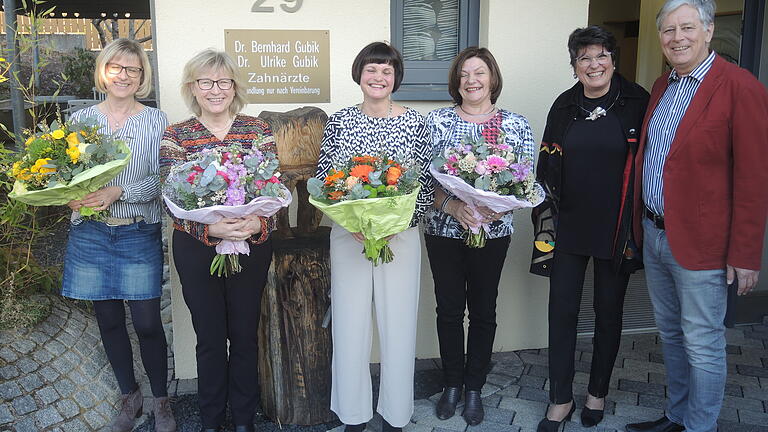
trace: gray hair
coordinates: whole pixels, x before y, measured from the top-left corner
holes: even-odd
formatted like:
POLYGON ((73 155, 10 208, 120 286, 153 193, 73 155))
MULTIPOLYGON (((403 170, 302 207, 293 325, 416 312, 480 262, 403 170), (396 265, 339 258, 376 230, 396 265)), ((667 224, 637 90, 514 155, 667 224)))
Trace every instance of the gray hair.
POLYGON ((701 23, 706 27, 708 27, 714 23, 714 20, 716 5, 714 0, 667 0, 658 13, 656 20, 657 28, 660 32, 663 22, 670 13, 682 6, 687 5, 697 10, 701 23))

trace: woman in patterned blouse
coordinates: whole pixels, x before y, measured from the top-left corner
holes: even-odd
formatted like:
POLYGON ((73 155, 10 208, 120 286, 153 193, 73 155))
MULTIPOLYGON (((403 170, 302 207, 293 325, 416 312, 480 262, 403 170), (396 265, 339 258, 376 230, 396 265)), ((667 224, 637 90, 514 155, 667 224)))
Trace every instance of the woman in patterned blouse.
POLYGON ((117 39, 105 47, 96 59, 94 78, 97 90, 107 95, 102 103, 74 112, 72 121, 95 120, 99 126, 99 133, 110 134, 126 142, 133 155, 126 168, 104 187, 68 204, 73 211, 64 267, 62 295, 73 299, 92 300, 103 344, 121 392, 121 406, 109 429, 116 432, 130 432, 144 408, 142 393, 136 381, 131 343, 127 331, 125 312, 126 301, 130 310, 134 329, 138 337, 142 361, 150 383, 153 399, 151 409, 155 415, 155 430, 163 432, 176 431, 176 425, 167 398, 167 346, 160 313, 163 259, 161 225, 162 210, 159 201, 158 149, 162 134, 169 121, 162 111, 142 104, 135 99, 150 95, 152 79, 150 62, 142 47, 133 40, 117 39), (97 211, 108 210, 110 215, 103 221, 81 218, 79 211, 82 207, 90 207, 97 211))
MULTIPOLYGON (((444 375, 445 388, 436 408, 437 417, 444 420, 453 416, 463 387, 465 391, 464 419, 471 425, 480 424, 484 416, 480 393, 486 379, 496 328, 496 303, 499 282, 513 228, 511 213, 498 214, 485 207, 478 208, 483 220, 477 220, 466 204, 442 188, 436 187, 434 205, 426 213, 425 240, 434 281, 437 306, 437 328, 444 375), (481 224, 490 224, 485 247, 472 249, 466 245, 462 237, 469 226, 477 226, 481 224), (465 306, 469 311, 469 329, 465 361, 464 338, 464 320, 465 306)), ((465 137, 492 141, 502 138, 524 158, 533 159, 533 142, 531 130, 525 117, 496 107, 495 103, 502 89, 502 80, 499 68, 492 54, 485 48, 470 47, 459 53, 452 63, 449 74, 449 92, 456 106, 434 110, 428 114, 427 125, 435 154, 450 146, 459 145, 465 137)))
POLYGON ((381 352, 381 384, 377 410, 384 419, 384 431, 398 431, 409 422, 413 411, 413 382, 416 332, 420 278, 421 250, 417 225, 426 209, 432 202, 433 189, 428 170, 431 153, 423 116, 413 109, 391 103, 390 95, 399 88, 403 73, 403 61, 399 52, 385 43, 378 42, 367 45, 357 56, 352 64, 352 78, 362 89, 363 103, 342 109, 331 116, 326 124, 316 176, 322 180, 330 169, 348 162, 352 156, 386 154, 416 161, 421 167, 421 188, 410 228, 394 236, 389 242, 395 257, 392 262, 374 267, 361 252, 364 239, 361 233, 352 233, 334 224, 331 233, 331 288, 333 352, 331 408, 346 425, 346 432, 361 432, 372 417, 372 396, 369 364, 371 348, 372 323, 371 308, 375 305, 381 352))
MULTIPOLYGON (((199 384, 199 401, 202 421, 205 432, 218 431, 224 422, 226 406, 229 401, 236 432, 254 431, 253 417, 258 402, 257 337, 261 296, 272 255, 272 247, 268 236, 275 226, 274 218, 250 217, 226 219, 210 225, 174 218, 173 255, 182 286, 183 296, 190 311, 197 338, 196 354, 199 384), (240 256, 242 272, 226 277, 211 276, 209 269, 211 261, 216 254, 215 245, 224 240, 247 240, 251 243, 250 254, 240 256)), ((172 125, 166 130, 160 149, 161 178, 165 179, 172 165, 185 162, 189 156, 204 149, 235 144, 248 148, 256 141, 263 150, 277 152, 268 124, 260 119, 238 113, 246 105, 245 88, 238 78, 237 65, 224 53, 208 49, 194 56, 184 67, 181 90, 183 98, 195 117, 172 125)))

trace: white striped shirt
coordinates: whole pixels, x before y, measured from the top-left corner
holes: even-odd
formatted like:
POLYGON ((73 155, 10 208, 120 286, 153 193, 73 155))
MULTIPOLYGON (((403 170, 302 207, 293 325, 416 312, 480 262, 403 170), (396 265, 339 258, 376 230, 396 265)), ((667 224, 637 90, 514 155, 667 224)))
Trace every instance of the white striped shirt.
MULTIPOLYGON (((146 107, 138 113, 128 117, 123 127, 114 132, 115 137, 124 141, 132 152, 131 159, 126 168, 105 186, 120 186, 124 191, 123 196, 109 207, 109 216, 117 218, 128 218, 142 216, 147 223, 160 223, 163 213, 159 200, 160 194, 159 167, 159 145, 168 123, 165 113, 156 108, 146 107)), ((72 121, 80 121, 90 117, 96 119, 100 126, 99 133, 111 134, 107 116, 94 105, 75 112, 72 116, 72 121)), ((78 212, 74 212, 71 219, 75 224, 80 217, 78 212)))
POLYGON ((657 215, 664 215, 663 176, 664 164, 675 136, 677 128, 702 81, 712 65, 716 54, 712 51, 708 57, 687 76, 681 77, 674 70, 670 73, 667 87, 658 105, 654 111, 648 125, 647 141, 644 154, 643 173, 643 200, 647 208, 657 215))

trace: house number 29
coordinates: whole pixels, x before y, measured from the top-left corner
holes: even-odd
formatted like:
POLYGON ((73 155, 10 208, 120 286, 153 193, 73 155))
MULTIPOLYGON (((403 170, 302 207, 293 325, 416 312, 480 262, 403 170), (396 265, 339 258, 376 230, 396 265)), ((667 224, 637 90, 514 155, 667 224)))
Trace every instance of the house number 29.
MULTIPOLYGON (((302 6, 304 0, 283 0, 280 6, 283 11, 290 13, 294 13, 298 11, 302 6)), ((273 13, 275 8, 272 6, 263 5, 270 0, 256 0, 251 8, 251 12, 262 13, 273 13)))

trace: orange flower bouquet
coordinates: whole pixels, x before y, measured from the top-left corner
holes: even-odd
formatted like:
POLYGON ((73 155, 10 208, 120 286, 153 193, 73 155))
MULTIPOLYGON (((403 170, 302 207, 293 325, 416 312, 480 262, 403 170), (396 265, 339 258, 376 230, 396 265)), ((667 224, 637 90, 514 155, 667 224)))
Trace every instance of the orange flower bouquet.
POLYGON ((417 195, 420 188, 418 181, 419 170, 417 165, 411 161, 407 162, 400 162, 385 156, 362 155, 354 157, 344 166, 331 169, 324 179, 313 178, 308 181, 307 188, 310 195, 310 203, 319 209, 336 223, 351 232, 361 232, 365 237, 363 253, 374 265, 392 262, 394 256, 388 244, 387 238, 408 228, 415 209, 417 195))

